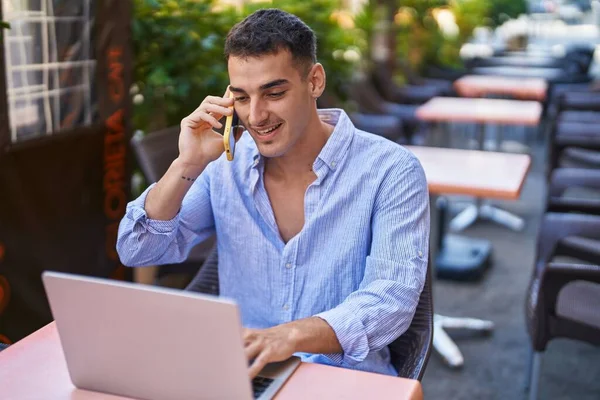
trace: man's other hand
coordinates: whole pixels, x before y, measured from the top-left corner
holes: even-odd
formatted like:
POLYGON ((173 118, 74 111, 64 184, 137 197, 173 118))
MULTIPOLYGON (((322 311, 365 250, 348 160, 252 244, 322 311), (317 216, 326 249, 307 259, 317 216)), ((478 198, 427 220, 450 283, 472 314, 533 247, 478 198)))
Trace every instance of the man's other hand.
POLYGON ((289 358, 296 352, 295 335, 295 327, 288 325, 280 325, 271 328, 259 330, 255 329, 244 329, 243 336, 247 359, 253 361, 249 368, 249 374, 252 379, 269 363, 283 361, 289 358))

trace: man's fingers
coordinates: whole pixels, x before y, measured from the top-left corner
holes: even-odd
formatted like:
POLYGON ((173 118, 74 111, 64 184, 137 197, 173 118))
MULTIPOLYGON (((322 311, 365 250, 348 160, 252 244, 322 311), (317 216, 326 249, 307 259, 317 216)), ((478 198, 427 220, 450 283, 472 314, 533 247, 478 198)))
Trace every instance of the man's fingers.
POLYGON ((253 341, 256 334, 256 331, 252 329, 247 328, 243 328, 242 335, 242 336, 244 343, 245 347, 246 346, 252 341, 253 341))
POLYGON ((214 104, 219 105, 225 107, 229 107, 233 105, 234 103, 234 99, 229 97, 229 95, 226 96, 228 97, 208 96, 206 97, 202 104, 214 104))
POLYGON ((209 123, 213 128, 219 129, 223 126, 215 117, 201 110, 197 110, 183 120, 183 123, 192 128, 196 128, 202 121, 209 123))
POLYGON ((201 104, 196 108, 192 114, 200 110, 206 110, 209 105, 214 105, 226 108, 233 106, 234 102, 233 98, 226 97, 226 98, 215 96, 207 96, 201 104))
POLYGON ((251 366, 249 368, 249 375, 251 379, 257 376, 260 371, 265 367, 268 362, 268 355, 264 352, 257 357, 255 359, 251 366))
POLYGON ((259 353, 263 350, 263 345, 262 341, 256 340, 247 340, 249 341, 245 341, 245 354, 247 359, 250 360, 255 359, 259 353))
POLYGON ((204 107, 203 107, 199 110, 203 110, 206 112, 210 114, 218 120, 219 120, 224 116, 228 116, 233 114, 233 110, 232 109, 228 107, 224 107, 214 104, 207 103, 204 107))
POLYGON ((203 121, 208 122, 212 127, 218 129, 222 127, 222 123, 218 122, 223 116, 230 116, 233 112, 232 107, 234 103, 234 99, 229 97, 230 93, 228 86, 223 97, 213 96, 207 96, 201 104, 187 117, 183 120, 189 120, 185 123, 192 128, 203 121), (206 118, 203 114, 210 116, 212 118, 206 118))

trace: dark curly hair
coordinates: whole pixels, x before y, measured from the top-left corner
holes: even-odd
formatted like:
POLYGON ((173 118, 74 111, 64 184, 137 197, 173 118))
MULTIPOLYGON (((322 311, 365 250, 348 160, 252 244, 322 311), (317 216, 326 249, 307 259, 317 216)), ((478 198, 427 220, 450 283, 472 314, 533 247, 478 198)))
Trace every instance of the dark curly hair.
POLYGON ((309 69, 316 61, 316 35, 304 22, 294 15, 278 9, 262 9, 253 13, 237 24, 230 30, 227 36, 224 50, 226 59, 232 56, 244 58, 253 57, 269 54, 275 54, 281 50, 288 50, 291 54, 294 61, 302 76, 305 77, 309 69))

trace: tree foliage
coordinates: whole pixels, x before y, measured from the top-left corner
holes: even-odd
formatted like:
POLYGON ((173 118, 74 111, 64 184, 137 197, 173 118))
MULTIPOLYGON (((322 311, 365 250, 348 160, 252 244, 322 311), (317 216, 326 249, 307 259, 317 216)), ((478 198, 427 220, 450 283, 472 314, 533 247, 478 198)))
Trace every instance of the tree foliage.
POLYGON ((179 124, 180 120, 194 110, 207 95, 222 95, 229 81, 223 50, 225 38, 230 28, 237 22, 259 8, 276 7, 297 15, 315 31, 318 41, 318 60, 324 65, 328 78, 328 86, 339 95, 343 95, 342 85, 350 79, 354 63, 367 46, 364 32, 354 26, 354 21, 340 10, 340 0, 314 0, 310 1, 274 0, 269 3, 248 4, 241 9, 219 6, 215 0, 135 0, 135 10, 133 24, 133 41, 135 61, 132 93, 134 102, 133 128, 148 131, 179 124))

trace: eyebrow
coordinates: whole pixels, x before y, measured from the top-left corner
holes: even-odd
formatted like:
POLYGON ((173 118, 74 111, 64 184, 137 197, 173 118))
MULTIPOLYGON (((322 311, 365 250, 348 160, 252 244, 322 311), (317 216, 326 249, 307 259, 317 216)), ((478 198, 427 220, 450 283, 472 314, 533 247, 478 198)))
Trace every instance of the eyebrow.
MULTIPOLYGON (((288 83, 290 82, 286 79, 279 79, 272 81, 262 85, 258 88, 262 91, 278 86, 283 85, 288 83)), ((238 93, 245 93, 245 90, 231 86, 229 87, 230 91, 238 93)))

